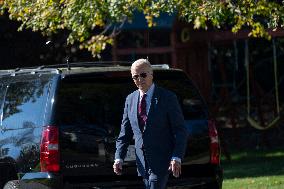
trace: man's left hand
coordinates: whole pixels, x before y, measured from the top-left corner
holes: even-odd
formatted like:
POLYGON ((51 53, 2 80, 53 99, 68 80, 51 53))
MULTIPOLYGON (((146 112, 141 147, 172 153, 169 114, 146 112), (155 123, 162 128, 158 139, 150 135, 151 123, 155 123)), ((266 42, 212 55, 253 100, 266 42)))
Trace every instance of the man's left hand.
POLYGON ((181 172, 181 164, 180 162, 175 160, 171 160, 169 168, 170 171, 172 171, 174 177, 176 177, 176 178, 180 176, 181 172))

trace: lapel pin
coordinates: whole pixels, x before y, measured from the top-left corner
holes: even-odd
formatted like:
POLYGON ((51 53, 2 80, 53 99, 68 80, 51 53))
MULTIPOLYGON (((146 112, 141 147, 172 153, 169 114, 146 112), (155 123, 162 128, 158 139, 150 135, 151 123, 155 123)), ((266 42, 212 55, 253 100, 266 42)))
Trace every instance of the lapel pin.
POLYGON ((156 106, 158 102, 158 98, 156 96, 155 100, 156 106))

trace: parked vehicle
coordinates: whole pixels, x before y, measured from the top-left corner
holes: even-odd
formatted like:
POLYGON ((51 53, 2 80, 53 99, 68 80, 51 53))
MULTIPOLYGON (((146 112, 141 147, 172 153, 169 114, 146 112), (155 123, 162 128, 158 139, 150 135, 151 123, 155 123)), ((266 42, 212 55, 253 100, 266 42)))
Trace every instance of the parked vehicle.
MULTIPOLYGON (((29 68, 13 70, 0 70, 0 184, 0 188, 9 189, 29 189, 116 188, 143 188, 143 183, 137 175, 133 146, 130 146, 124 165, 125 169, 122 176, 115 175, 112 168, 115 150, 115 140, 119 133, 125 98, 132 91, 136 89, 131 79, 129 66, 110 65, 106 63, 73 63, 68 66, 64 65, 44 66, 37 68, 29 68)), ((222 170, 220 164, 220 152, 217 132, 214 123, 208 119, 208 114, 206 106, 197 89, 183 71, 169 68, 165 65, 154 66, 154 82, 176 93, 182 108, 189 134, 187 151, 182 166, 182 176, 178 179, 171 177, 169 181, 169 188, 199 188, 222 189, 222 170)))

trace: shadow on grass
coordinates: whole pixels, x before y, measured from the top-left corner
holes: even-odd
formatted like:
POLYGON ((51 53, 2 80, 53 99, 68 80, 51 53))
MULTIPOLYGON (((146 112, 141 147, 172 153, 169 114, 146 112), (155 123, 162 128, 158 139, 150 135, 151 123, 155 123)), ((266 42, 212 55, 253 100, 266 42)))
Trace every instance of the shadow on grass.
POLYGON ((270 176, 277 175, 284 175, 284 150, 270 150, 262 151, 254 151, 238 152, 232 153, 232 160, 230 161, 226 160, 222 160, 222 166, 224 170, 224 179, 240 178, 251 177, 270 176))

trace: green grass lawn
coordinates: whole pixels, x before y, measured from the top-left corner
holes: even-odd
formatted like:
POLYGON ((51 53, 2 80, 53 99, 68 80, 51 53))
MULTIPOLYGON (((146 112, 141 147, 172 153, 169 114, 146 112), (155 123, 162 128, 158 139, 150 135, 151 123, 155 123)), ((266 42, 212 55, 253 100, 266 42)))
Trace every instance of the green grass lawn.
POLYGON ((224 169, 224 176, 223 189, 284 189, 284 149, 280 150, 267 150, 263 151, 259 150, 255 151, 239 152, 232 153, 232 159, 233 160, 229 161, 222 157, 222 165, 224 169))

